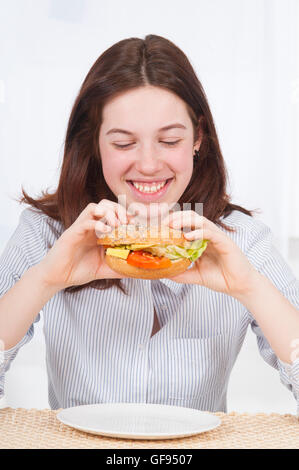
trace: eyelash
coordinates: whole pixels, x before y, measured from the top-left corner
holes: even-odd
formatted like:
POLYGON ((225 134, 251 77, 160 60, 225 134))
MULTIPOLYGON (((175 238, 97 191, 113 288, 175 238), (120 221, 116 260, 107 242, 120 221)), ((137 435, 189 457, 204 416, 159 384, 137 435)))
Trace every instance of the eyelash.
MULTIPOLYGON (((170 142, 165 142, 161 141, 161 143, 163 143, 169 146, 173 146, 180 142, 180 140, 176 140, 178 141, 170 142)), ((129 147, 129 146, 133 144, 132 143, 123 145, 115 144, 114 145, 115 147, 120 148, 120 149, 129 147)))

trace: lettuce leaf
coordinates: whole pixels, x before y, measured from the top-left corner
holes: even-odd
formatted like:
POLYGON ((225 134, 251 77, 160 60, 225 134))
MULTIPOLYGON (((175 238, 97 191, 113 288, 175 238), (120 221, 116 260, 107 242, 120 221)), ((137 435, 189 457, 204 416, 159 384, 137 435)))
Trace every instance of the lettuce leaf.
MULTIPOLYGON (((206 248, 209 240, 194 240, 186 244, 186 247, 175 245, 155 245, 144 248, 144 250, 149 252, 159 257, 164 256, 170 259, 174 260, 184 258, 188 258, 192 262, 193 262, 202 255, 206 248)), ((121 248, 132 249, 131 246, 133 245, 121 245, 113 248, 121 248)))
POLYGON ((206 248, 209 240, 195 240, 189 244, 188 248, 183 247, 176 245, 155 246, 146 248, 146 250, 158 256, 164 256, 169 258, 173 260, 183 258, 188 258, 192 262, 199 258, 206 248))

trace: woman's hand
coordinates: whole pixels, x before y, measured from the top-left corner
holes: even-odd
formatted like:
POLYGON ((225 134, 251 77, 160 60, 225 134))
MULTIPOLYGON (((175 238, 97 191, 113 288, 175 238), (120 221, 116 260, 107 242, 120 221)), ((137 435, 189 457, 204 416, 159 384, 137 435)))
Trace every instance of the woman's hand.
POLYGON ((179 229, 186 227, 192 228, 192 230, 183 234, 188 241, 199 239, 204 239, 209 240, 206 250, 203 253, 194 263, 193 267, 176 276, 170 277, 171 280, 181 283, 188 283, 199 284, 213 290, 221 292, 237 298, 240 295, 245 294, 258 273, 238 246, 221 230, 211 221, 193 211, 178 211, 169 215, 162 223, 174 228, 179 229))
POLYGON ((97 245, 97 238, 96 233, 100 233, 109 232, 113 227, 117 226, 121 223, 126 224, 128 221, 126 214, 126 209, 119 204, 108 200, 103 200, 98 203, 90 203, 81 213, 72 225, 66 230, 62 234, 49 251, 40 264, 45 282, 50 285, 57 286, 61 289, 71 286, 85 284, 97 279, 125 278, 126 277, 113 271, 105 262, 104 247, 97 245))

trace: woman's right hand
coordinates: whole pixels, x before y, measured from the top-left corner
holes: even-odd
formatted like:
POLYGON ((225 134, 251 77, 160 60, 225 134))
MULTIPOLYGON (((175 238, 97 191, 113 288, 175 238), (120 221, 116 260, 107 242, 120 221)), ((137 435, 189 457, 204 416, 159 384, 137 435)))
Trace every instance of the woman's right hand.
POLYGON ((96 232, 107 233, 120 224, 127 224, 129 220, 124 207, 117 203, 104 199, 98 203, 90 203, 81 213, 72 225, 62 233, 62 234, 39 264, 42 270, 44 280, 48 285, 55 286, 60 289, 64 289, 70 286, 86 284, 97 279, 116 279, 126 278, 112 270, 105 262, 104 246, 97 245, 97 239, 96 232))

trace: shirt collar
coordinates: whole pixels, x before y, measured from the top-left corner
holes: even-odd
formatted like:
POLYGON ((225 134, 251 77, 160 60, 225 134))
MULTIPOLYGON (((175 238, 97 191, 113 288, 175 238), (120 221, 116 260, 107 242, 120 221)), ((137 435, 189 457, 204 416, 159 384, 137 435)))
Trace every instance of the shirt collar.
MULTIPOLYGON (((190 284, 180 283, 175 282, 168 278, 163 278, 158 280, 160 282, 170 289, 175 295, 179 296, 182 292, 184 288, 186 285, 191 286, 190 284)), ((146 284, 150 290, 151 283, 154 281, 150 280, 138 279, 130 278, 131 277, 122 279, 122 282, 127 286, 129 286, 132 282, 136 282, 141 283, 143 289, 144 288, 146 284)))
POLYGON ((174 294, 179 295, 180 295, 182 291, 186 284, 184 283, 180 283, 170 280, 172 279, 166 278, 162 278, 164 279, 160 279, 160 283, 161 282, 169 288, 174 294))
MULTIPOLYGON (((159 280, 170 289, 175 294, 179 296, 186 285, 185 283, 178 283, 168 278, 164 278, 159 280)), ((193 261, 188 269, 190 269, 194 264, 194 262, 193 261)), ((190 286, 192 285, 188 284, 189 287, 192 287, 190 286)))

